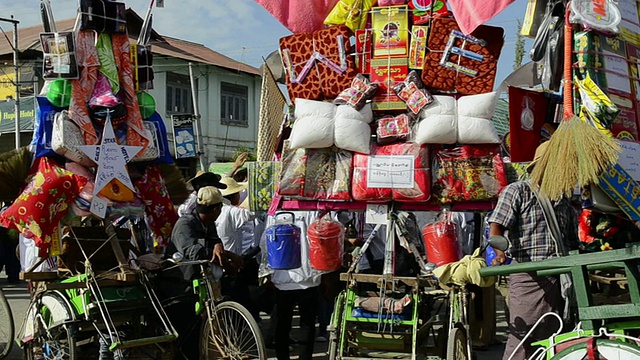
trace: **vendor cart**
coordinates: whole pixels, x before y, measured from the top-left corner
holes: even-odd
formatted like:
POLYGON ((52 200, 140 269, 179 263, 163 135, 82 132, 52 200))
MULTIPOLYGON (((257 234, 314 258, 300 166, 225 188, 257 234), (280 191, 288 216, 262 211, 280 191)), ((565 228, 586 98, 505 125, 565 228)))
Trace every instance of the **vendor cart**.
POLYGON ((481 276, 490 276, 529 272, 542 276, 550 276, 562 274, 571 274, 577 303, 580 326, 575 331, 560 334, 562 325, 554 338, 536 343, 540 348, 536 359, 582 359, 587 353, 587 348, 597 348, 606 358, 633 359, 640 359, 640 346, 635 336, 631 337, 640 327, 640 301, 638 264, 640 266, 640 243, 631 243, 626 248, 604 252, 581 254, 573 253, 565 257, 535 262, 521 263, 481 269, 481 276), (596 303, 590 287, 590 274, 596 271, 622 268, 628 287, 629 302, 615 304, 608 302, 601 304, 596 303), (573 344, 562 351, 557 351, 560 345, 569 343, 573 344))
POLYGON ((118 233, 123 234, 127 231, 117 231, 110 225, 106 230, 109 239, 100 239, 96 234, 105 233, 105 228, 74 228, 63 242, 65 249, 60 257, 70 264, 76 263, 74 256, 74 248, 83 254, 82 270, 61 267, 57 272, 24 272, 22 278, 31 282, 32 288, 32 299, 16 339, 23 348, 26 359, 76 359, 84 357, 82 351, 89 351, 98 356, 94 344, 101 343, 102 347, 114 352, 126 353, 126 358, 137 359, 159 359, 170 358, 171 354, 169 343, 177 338, 177 333, 169 321, 145 273, 133 270, 126 262, 121 245, 129 242, 118 240, 118 233), (97 238, 87 239, 87 234, 93 234, 97 238), (110 258, 100 258, 106 253, 111 254, 110 258), (111 264, 113 260, 115 267, 108 269, 111 264))

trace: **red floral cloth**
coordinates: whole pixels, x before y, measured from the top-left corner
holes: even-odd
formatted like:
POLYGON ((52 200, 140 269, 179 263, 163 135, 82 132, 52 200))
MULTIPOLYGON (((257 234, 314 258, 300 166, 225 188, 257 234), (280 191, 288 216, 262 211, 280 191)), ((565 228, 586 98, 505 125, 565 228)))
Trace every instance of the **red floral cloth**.
POLYGON ((504 166, 498 145, 467 145, 458 147, 435 149, 433 155, 433 184, 432 188, 434 199, 441 203, 445 203, 488 200, 497 198, 499 193, 507 183, 504 166))
POLYGON ((164 179, 157 165, 152 165, 147 167, 143 176, 138 180, 133 182, 138 194, 145 204, 145 212, 149 220, 149 225, 157 240, 157 246, 165 247, 169 241, 173 227, 178 218, 177 211, 172 202, 166 187, 164 179))
POLYGON ((74 199, 87 182, 86 178, 74 174, 57 165, 55 161, 45 156, 36 160, 37 164, 30 176, 26 187, 16 201, 0 215, 0 222, 4 227, 16 229, 27 238, 33 238, 40 251, 40 256, 45 258, 55 234, 58 230, 60 220, 67 212, 74 199))

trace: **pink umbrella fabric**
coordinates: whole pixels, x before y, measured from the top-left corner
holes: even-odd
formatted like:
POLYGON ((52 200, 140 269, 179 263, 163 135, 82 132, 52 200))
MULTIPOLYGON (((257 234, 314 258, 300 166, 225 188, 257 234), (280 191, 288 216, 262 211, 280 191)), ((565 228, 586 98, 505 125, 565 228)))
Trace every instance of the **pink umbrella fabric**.
POLYGON ((466 34, 471 34, 478 26, 487 22, 516 0, 447 0, 448 3, 462 32, 466 34))
POLYGON ((282 24, 287 28, 294 33, 309 33, 323 28, 323 21, 339 0, 254 0, 268 11, 282 24))

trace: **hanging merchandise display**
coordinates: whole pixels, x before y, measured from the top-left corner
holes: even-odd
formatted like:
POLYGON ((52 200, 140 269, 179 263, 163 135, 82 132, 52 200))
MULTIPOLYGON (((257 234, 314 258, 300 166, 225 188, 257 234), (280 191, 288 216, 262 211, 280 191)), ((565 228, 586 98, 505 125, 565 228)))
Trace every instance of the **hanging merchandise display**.
POLYGON ((483 25, 479 27, 470 35, 466 35, 461 32, 455 19, 440 18, 432 21, 430 29, 422 77, 423 82, 428 88, 447 93, 456 93, 468 95, 484 93, 492 91, 497 69, 497 65, 503 45, 504 30, 501 28, 483 25))
POLYGON ((462 256, 461 246, 457 236, 458 232, 456 223, 452 221, 450 212, 444 212, 438 215, 438 220, 425 226, 422 231, 428 261, 440 266, 460 260, 462 256))
POLYGON ((618 26, 621 20, 621 14, 616 3, 612 0, 600 0, 596 1, 590 0, 572 0, 570 8, 571 12, 569 20, 573 23, 579 23, 587 29, 591 29, 612 35, 616 35, 620 32, 618 26))
POLYGON ((356 74, 355 61, 352 56, 346 56, 352 52, 350 38, 353 32, 343 24, 309 33, 296 34, 280 39, 280 50, 287 75, 287 88, 291 99, 301 98, 311 100, 334 99, 343 89, 348 88, 356 74))
POLYGON ((542 138, 542 128, 545 123, 549 101, 543 92, 522 89, 515 87, 509 87, 509 137, 511 145, 510 150, 510 158, 512 162, 527 162, 533 160, 535 151, 542 138))
POLYGON ((307 232, 307 236, 309 243, 309 257, 311 266, 316 270, 329 272, 337 270, 342 266, 344 227, 340 222, 333 220, 329 214, 321 214, 316 220, 309 225, 307 232))
POLYGON ((43 53, 43 78, 47 80, 59 78, 72 79, 78 78, 79 74, 78 61, 76 53, 76 46, 74 32, 62 32, 58 33, 40 33, 40 41, 43 53))
POLYGON ((276 270, 286 270, 299 268, 301 265, 301 231, 299 227, 294 224, 295 219, 295 215, 292 213, 281 212, 276 215, 276 222, 265 230, 265 235, 267 251, 268 264, 271 269, 276 270))

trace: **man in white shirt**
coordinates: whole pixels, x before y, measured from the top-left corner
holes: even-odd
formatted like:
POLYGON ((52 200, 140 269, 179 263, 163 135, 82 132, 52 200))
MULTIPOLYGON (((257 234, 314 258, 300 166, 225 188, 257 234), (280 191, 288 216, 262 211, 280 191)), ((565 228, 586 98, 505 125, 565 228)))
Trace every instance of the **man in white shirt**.
MULTIPOLYGON (((306 237, 308 225, 317 218, 317 212, 294 212, 296 225, 300 227, 302 239, 301 238, 302 263, 301 267, 293 270, 275 270, 271 276, 271 280, 276 288, 276 305, 277 311, 275 335, 275 343, 277 360, 289 360, 289 334, 292 328, 293 310, 297 303, 300 316, 300 329, 297 333, 301 335, 298 342, 299 360, 312 360, 315 338, 315 322, 317 314, 319 295, 318 289, 321 282, 321 273, 311 267, 308 252, 308 243, 306 237)), ((268 218, 268 224, 273 224, 273 217, 268 218)))

